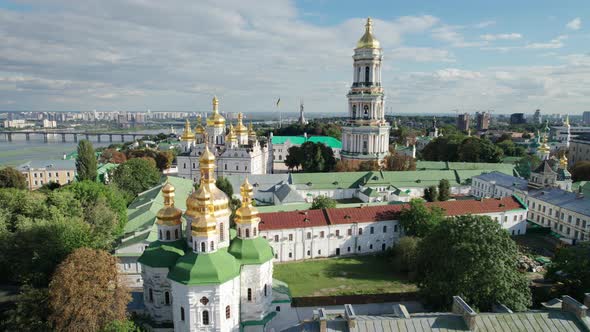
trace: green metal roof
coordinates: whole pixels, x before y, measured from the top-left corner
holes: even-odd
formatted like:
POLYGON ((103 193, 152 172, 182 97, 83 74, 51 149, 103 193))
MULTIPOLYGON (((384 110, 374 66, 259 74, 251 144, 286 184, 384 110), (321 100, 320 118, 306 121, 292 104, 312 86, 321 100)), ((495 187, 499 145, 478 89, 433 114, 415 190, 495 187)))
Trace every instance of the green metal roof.
POLYGON ((236 238, 231 241, 228 251, 231 255, 238 259, 241 264, 261 264, 273 259, 273 251, 266 239, 258 237, 259 238, 244 239, 236 238))
POLYGON ((230 255, 227 251, 227 248, 222 248, 213 253, 202 253, 198 254, 192 251, 189 252, 180 258, 168 274, 168 278, 177 282, 187 285, 220 284, 239 276, 240 272, 240 265, 234 256, 230 255))
POLYGON ((306 138, 303 136, 272 136, 272 144, 284 144, 288 140, 295 145, 301 145, 307 141, 317 143, 322 143, 329 147, 334 148, 341 149, 342 145, 341 141, 333 137, 329 136, 313 136, 306 138))
POLYGON ((370 188, 367 188, 361 192, 368 197, 378 197, 380 196, 378 191, 374 189, 370 188))
POLYGON ((152 242, 139 258, 138 262, 145 265, 156 268, 170 268, 174 266, 178 259, 185 254, 186 244, 186 239, 181 239, 173 242, 162 242, 158 241, 152 242))

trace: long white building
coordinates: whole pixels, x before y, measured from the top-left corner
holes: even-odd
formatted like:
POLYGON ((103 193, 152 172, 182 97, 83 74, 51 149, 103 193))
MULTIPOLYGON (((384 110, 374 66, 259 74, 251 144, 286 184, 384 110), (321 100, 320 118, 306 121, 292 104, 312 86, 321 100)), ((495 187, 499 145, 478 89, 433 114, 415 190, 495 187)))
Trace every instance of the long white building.
MULTIPOLYGON (((260 213, 260 236, 267 239, 273 249, 275 260, 280 262, 325 257, 378 253, 392 247, 403 235, 398 219, 399 212, 407 205, 387 205, 352 208, 343 208, 286 212, 260 213)), ((527 206, 517 197, 510 196, 499 199, 468 200, 427 203, 427 206, 436 206, 442 208, 447 216, 474 215, 488 215, 514 236, 526 233, 527 206)))

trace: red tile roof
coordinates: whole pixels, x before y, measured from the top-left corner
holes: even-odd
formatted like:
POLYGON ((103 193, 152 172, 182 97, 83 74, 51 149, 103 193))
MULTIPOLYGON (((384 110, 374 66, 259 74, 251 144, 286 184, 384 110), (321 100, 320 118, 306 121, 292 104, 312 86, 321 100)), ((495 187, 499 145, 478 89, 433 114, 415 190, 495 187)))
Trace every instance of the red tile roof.
MULTIPOLYGON (((261 221, 259 227, 260 231, 322 226, 333 224, 346 224, 358 222, 367 222, 391 220, 396 220, 399 213, 402 209, 408 207, 408 204, 393 205, 373 206, 349 208, 339 208, 319 210, 313 210, 282 212, 264 213, 260 213, 261 221)), ((479 214, 499 212, 525 208, 517 199, 511 196, 498 199, 464 200, 426 203, 426 206, 436 206, 442 208, 447 216, 454 216, 472 214, 479 214)))

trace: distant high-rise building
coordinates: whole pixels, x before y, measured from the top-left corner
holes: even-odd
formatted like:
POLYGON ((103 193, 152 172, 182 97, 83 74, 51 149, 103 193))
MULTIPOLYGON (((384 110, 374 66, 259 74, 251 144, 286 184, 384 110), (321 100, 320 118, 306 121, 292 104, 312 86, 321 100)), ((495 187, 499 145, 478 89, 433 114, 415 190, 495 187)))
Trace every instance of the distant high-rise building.
POLYGON ((590 126, 590 111, 586 111, 584 112, 583 113, 583 123, 585 124, 589 124, 590 126))
POLYGON ((522 124, 526 123, 524 113, 512 113, 510 117, 510 124, 522 124))
POLYGON ((470 123, 470 115, 467 113, 463 113, 465 114, 459 114, 457 120, 457 126, 458 130, 462 131, 466 131, 469 129, 470 123))
POLYGON ((491 116, 489 112, 478 112, 476 113, 477 125, 477 131, 488 130, 489 128, 491 116))
POLYGON ((534 114, 533 119, 533 123, 536 124, 540 124, 542 123, 542 119, 540 109, 537 109, 534 114))

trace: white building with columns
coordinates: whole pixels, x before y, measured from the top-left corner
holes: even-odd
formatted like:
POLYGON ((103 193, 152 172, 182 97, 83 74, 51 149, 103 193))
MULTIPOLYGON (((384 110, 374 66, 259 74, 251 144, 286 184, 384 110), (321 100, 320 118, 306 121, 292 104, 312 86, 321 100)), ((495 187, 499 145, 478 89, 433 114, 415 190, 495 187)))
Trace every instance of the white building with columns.
POLYGON ((206 144, 200 160, 200 187, 187 198, 185 214, 186 227, 183 231, 182 211, 174 207, 174 187, 168 183, 162 189, 166 204, 157 214, 157 228, 158 240, 150 244, 138 260, 141 265, 146 313, 158 324, 158 330, 175 331, 268 331, 267 323, 277 315, 272 305, 273 299, 272 288, 273 254, 267 240, 259 237, 259 222, 258 211, 252 204, 252 187, 246 179, 241 187, 242 205, 237 211, 235 218, 237 237, 229 232, 229 217, 231 212, 228 206, 228 197, 215 186, 215 157, 206 144))
POLYGON ((368 18, 365 28, 365 33, 358 42, 353 54, 353 83, 348 95, 348 109, 349 119, 347 125, 342 127, 342 145, 341 158, 355 164, 367 160, 376 160, 381 161, 389 154, 389 137, 390 125, 385 121, 384 94, 381 77, 383 52, 378 41, 373 35, 372 19, 368 18))
POLYGON ((238 113, 238 120, 235 127, 231 123, 227 128, 225 118, 219 113, 218 104, 218 99, 213 97, 213 110, 206 120, 206 127, 202 126, 200 116, 193 131, 187 118, 181 141, 181 153, 177 156, 178 176, 187 179, 192 179, 195 183, 199 181, 200 172, 199 167, 199 157, 203 153, 205 146, 204 142, 207 141, 216 157, 216 176, 223 176, 241 174, 245 175, 254 174, 270 174, 272 170, 272 148, 261 145, 251 124, 247 127, 243 122, 243 113, 238 113))
MULTIPOLYGON (((273 249, 275 260, 281 262, 326 257, 362 254, 375 254, 392 247, 403 235, 398 219, 399 212, 407 205, 385 205, 348 208, 341 208, 285 212, 260 213, 260 235, 268 240, 273 249)), ((474 215, 487 215, 497 222, 512 235, 526 234, 527 207, 518 197, 510 196, 498 199, 467 200, 426 203, 427 206, 436 206, 442 208, 447 216, 474 215)))

